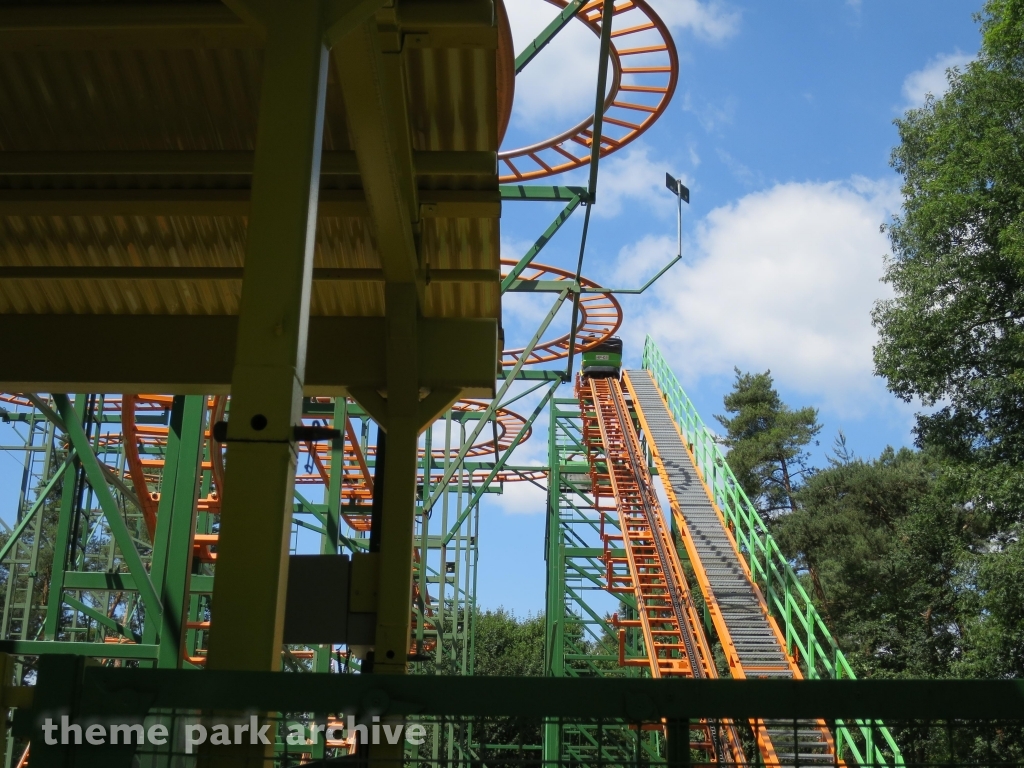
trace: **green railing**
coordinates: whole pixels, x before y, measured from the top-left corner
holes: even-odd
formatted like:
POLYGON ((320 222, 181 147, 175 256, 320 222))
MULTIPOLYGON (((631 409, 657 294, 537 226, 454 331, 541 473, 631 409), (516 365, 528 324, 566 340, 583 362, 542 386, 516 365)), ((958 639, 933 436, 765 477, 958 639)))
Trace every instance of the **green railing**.
MULTIPOLYGON (((695 735, 703 742, 699 724, 768 720, 797 729, 805 719, 823 719, 830 730, 844 719, 873 724, 873 735, 880 740, 882 720, 894 727, 907 747, 907 768, 976 768, 998 766, 1024 768, 1024 686, 1018 681, 811 680, 796 685, 786 680, 733 680, 439 676, 172 670, 101 667, 71 656, 53 655, 40 658, 36 685, 19 693, 12 731, 20 755, 29 740, 32 768, 178 768, 197 765, 197 750, 209 749, 200 765, 241 764, 238 753, 204 740, 217 723, 251 723, 254 717, 267 722, 268 752, 248 753, 247 765, 292 768, 305 764, 368 768, 389 764, 395 768, 691 768, 697 763, 687 746, 695 735), (419 739, 405 741, 394 753, 341 755, 324 738, 341 739, 346 734, 323 734, 324 726, 343 719, 350 730, 364 727, 362 742, 372 738, 384 745, 388 727, 422 725, 419 739), (105 740, 113 725, 141 724, 146 735, 105 740), (63 716, 87 738, 65 738, 63 716), (546 725, 551 745, 544 751, 540 737, 546 725), (93 724, 103 726, 98 741, 91 736, 93 724)), ((234 741, 257 742, 253 732, 230 728, 234 741)), ((880 768, 887 763, 847 760, 847 767, 880 768)), ((800 759, 790 763, 807 767, 823 763, 800 759)), ((736 764, 719 761, 718 768, 742 768, 736 764)), ((746 768, 763 765, 754 754, 746 768)))
MULTIPOLYGON (((690 448, 705 482, 712 491, 717 505, 727 520, 740 550, 746 557, 749 569, 784 633, 788 652, 796 656, 808 679, 856 679, 853 670, 824 623, 794 570, 772 537, 763 520, 738 483, 711 431, 705 425, 653 340, 648 336, 645 342, 642 364, 653 376, 667 403, 669 410, 690 448)), ((889 764, 883 751, 887 747, 894 765, 904 765, 903 758, 888 729, 881 727, 868 728, 868 724, 857 721, 861 739, 843 727, 839 732, 840 747, 849 747, 857 763, 889 764), (867 762, 861 758, 861 748, 872 757, 867 762), (875 743, 880 734, 883 744, 875 743)))

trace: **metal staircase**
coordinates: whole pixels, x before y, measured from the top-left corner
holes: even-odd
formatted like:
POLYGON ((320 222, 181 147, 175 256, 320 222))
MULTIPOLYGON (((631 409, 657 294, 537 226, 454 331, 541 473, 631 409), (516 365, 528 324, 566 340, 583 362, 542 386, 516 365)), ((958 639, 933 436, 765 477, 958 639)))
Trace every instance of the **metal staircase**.
MULTIPOLYGON (((594 494, 614 497, 620 534, 604 534, 605 560, 611 559, 611 543, 621 541, 628 564, 628 577, 614 582, 613 590, 634 595, 647 660, 631 662, 648 667, 653 678, 685 677, 702 679, 718 677, 713 656, 706 639, 647 468, 647 464, 618 381, 607 378, 581 380, 578 393, 583 417, 583 439, 588 448, 594 494)), ((719 765, 745 765, 739 733, 729 721, 704 721, 690 726, 690 747, 710 755, 719 765)), ((620 663, 626 664, 624 628, 631 623, 619 621, 620 663)))
MULTIPOLYGON (((786 651, 785 639, 768 608, 702 478, 689 448, 685 444, 650 371, 626 371, 623 377, 664 484, 671 508, 734 678, 770 678, 801 679, 802 674, 795 660, 786 651)), ((824 722, 776 723, 759 721, 751 724, 767 765, 834 765, 839 763, 831 733, 824 722)))

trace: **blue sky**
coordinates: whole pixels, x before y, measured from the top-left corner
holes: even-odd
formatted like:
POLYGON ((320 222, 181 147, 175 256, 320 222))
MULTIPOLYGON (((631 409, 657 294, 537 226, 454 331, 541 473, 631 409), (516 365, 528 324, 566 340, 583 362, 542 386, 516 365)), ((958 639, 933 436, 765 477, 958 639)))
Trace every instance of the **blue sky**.
MULTIPOLYGON (((945 87, 945 68, 966 62, 978 49, 977 0, 835 0, 739 1, 651 0, 652 7, 669 23, 680 54, 681 77, 670 110, 641 139, 602 162, 597 205, 593 215, 583 274, 612 285, 640 285, 675 253, 674 201, 664 186, 665 170, 684 178, 693 192, 684 214, 684 259, 644 296, 622 297, 627 360, 637 364, 644 335, 653 335, 705 419, 711 422, 732 382, 734 369, 771 371, 786 403, 817 406, 823 427, 815 459, 820 465, 840 427, 858 456, 874 457, 887 445, 911 445, 914 406, 898 403, 872 374, 871 349, 876 337, 868 316, 874 301, 888 294, 880 279, 888 244, 878 227, 900 208, 898 179, 887 163, 898 138, 893 119, 945 87)), ((487 499, 481 519, 480 603, 524 613, 543 608, 543 497, 537 492, 518 487, 502 498, 487 499)), ((589 31, 568 29, 519 76, 515 112, 505 146, 531 143, 561 131, 592 110, 597 45, 589 31)), ((517 258, 557 211, 551 206, 508 205, 502 210, 503 257, 517 258)), ((507 0, 518 50, 551 16, 551 7, 542 0, 507 0)), ((545 309, 539 299, 505 296, 505 331, 521 340, 545 309)), ((541 255, 540 261, 563 266, 575 265, 582 217, 578 213, 541 255)), ((543 426, 522 452, 521 461, 544 460, 543 426)))

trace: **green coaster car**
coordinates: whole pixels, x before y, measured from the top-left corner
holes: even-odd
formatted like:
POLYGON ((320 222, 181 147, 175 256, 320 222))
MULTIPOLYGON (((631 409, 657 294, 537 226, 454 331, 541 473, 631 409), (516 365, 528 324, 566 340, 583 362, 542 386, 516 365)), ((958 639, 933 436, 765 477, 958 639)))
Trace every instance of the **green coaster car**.
POLYGON ((617 337, 611 337, 598 345, 582 354, 582 372, 583 376, 600 377, 618 377, 621 369, 622 349, 622 341, 617 337))

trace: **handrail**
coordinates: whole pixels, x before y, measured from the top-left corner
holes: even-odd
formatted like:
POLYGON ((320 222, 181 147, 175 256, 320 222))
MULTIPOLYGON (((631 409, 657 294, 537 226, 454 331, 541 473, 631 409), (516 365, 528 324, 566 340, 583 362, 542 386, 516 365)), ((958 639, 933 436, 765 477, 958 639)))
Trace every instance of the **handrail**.
MULTIPOLYGON (((707 486, 711 489, 716 504, 723 514, 741 552, 746 555, 749 568, 773 615, 782 625, 787 652, 796 656, 807 679, 857 679, 853 670, 823 621, 793 568, 771 535, 763 520, 736 479, 712 433, 705 425, 652 338, 647 335, 641 365, 652 374, 707 486)), ((898 746, 886 727, 857 720, 855 729, 861 733, 864 747, 874 754, 873 765, 884 766, 905 764, 898 746), (891 758, 882 751, 883 745, 891 749, 891 758), (877 735, 881 735, 885 745, 875 744, 877 735)), ((847 727, 837 727, 837 749, 849 748, 857 763, 872 762, 861 760, 858 745, 847 727)))

